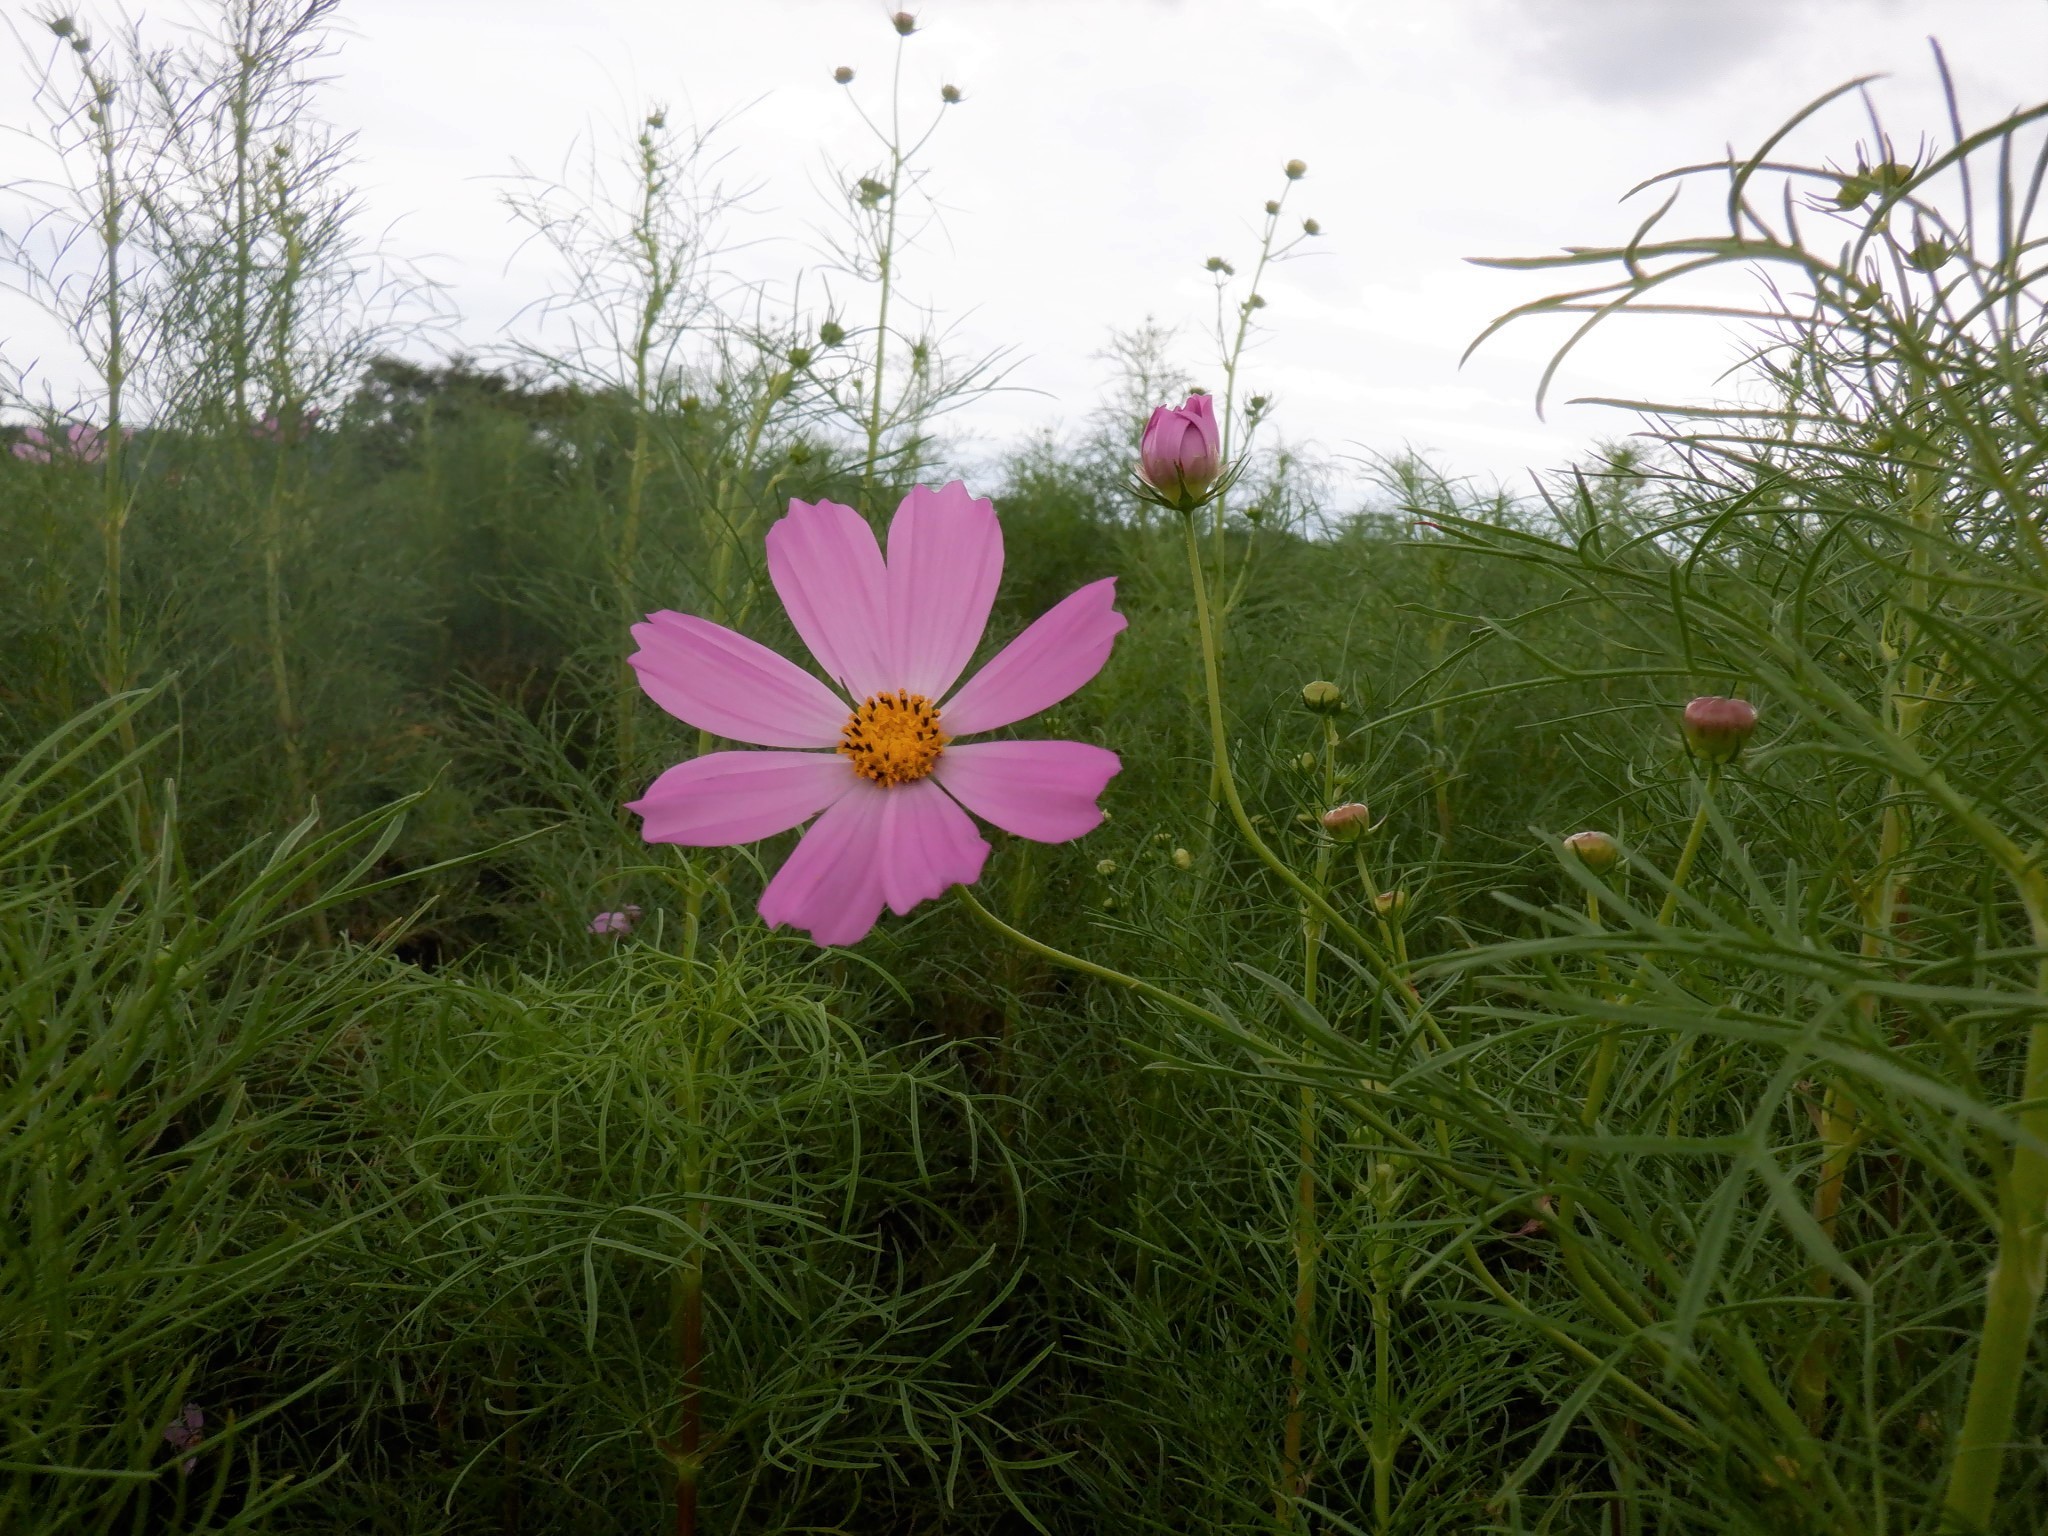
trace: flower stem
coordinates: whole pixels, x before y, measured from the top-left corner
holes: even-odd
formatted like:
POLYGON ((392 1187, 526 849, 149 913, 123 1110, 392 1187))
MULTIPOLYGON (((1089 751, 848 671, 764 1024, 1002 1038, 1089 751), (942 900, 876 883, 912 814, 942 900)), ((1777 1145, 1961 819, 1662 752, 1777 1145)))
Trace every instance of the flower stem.
POLYGON ((1113 984, 1234 1035, 1239 1032, 1222 1016, 1171 991, 1144 980, 1065 952, 1036 939, 1005 922, 982 905, 965 885, 956 885, 952 892, 981 922, 1012 942, 1053 963, 1113 984))
MULTIPOLYGON (((2019 1144, 1996 1180, 1999 1198, 1999 1249, 1988 1278, 1985 1317, 1980 1333, 1964 1418, 1951 1463, 1943 1508, 1951 1528, 1971 1533, 1990 1530, 2004 1454, 2011 1439, 2014 1414, 2048 1262, 2048 1156, 2038 1145, 2048 1138, 2048 1020, 2030 1027, 2016 1118, 2033 1141, 2019 1144)), ((2036 866, 2017 881, 2036 947, 2048 952, 2048 878, 2036 866)), ((2036 991, 2048 995, 2048 954, 2037 967, 2036 991)))

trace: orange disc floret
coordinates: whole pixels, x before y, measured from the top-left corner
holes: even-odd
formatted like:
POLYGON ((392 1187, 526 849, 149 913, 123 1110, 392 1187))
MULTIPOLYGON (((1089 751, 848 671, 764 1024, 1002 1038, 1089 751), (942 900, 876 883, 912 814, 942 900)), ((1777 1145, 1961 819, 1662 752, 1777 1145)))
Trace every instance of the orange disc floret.
POLYGON ((848 758, 857 774, 883 787, 912 783, 930 774, 949 739, 940 729, 940 711, 924 695, 901 691, 871 695, 854 711, 843 730, 837 751, 848 758))

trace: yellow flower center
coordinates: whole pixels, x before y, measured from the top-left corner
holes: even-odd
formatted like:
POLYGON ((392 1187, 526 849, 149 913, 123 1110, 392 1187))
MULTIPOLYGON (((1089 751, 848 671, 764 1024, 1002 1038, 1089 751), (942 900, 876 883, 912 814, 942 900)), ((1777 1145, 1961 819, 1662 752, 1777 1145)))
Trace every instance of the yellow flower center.
POLYGON ((940 711, 924 696, 901 691, 870 696, 854 711, 843 730, 838 752, 848 757, 856 773, 884 787, 912 782, 929 775, 948 740, 939 727, 940 711))

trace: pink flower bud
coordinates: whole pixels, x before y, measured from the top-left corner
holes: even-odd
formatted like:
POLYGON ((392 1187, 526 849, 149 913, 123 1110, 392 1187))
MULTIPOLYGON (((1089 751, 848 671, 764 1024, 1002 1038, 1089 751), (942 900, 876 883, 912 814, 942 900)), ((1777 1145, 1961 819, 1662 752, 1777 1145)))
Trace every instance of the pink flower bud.
POLYGON ((1708 764, 1719 765, 1734 761, 1754 733, 1758 718, 1756 707, 1744 699, 1716 696, 1702 696, 1692 700, 1683 710, 1682 729, 1685 740, 1692 752, 1708 764))
POLYGON ((1157 407, 1148 422, 1140 444, 1140 475, 1146 483, 1185 512, 1200 506, 1221 469, 1220 433, 1215 417, 1213 398, 1205 394, 1190 395, 1181 408, 1157 407))
POLYGON ((1370 809, 1363 803, 1351 802, 1334 807, 1322 814, 1320 824, 1327 834, 1337 841, 1354 841, 1371 827, 1370 809))

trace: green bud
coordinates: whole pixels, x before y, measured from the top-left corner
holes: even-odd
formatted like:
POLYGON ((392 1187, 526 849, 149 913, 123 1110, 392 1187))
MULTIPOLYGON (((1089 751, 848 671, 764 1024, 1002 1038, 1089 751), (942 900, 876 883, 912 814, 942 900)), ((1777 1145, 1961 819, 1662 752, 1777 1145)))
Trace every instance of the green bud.
POLYGON ((1171 859, 1174 866, 1178 869, 1184 871, 1191 869, 1193 861, 1191 853, 1185 847, 1177 847, 1172 852, 1171 859))
POLYGON ((1953 253, 1945 242, 1938 239, 1927 239, 1916 244, 1907 255, 1908 264, 1921 272, 1933 273, 1949 261, 1953 253))
POLYGON ((1301 696, 1303 707, 1314 713, 1331 715, 1341 712, 1345 706, 1341 690, 1333 683, 1322 680, 1314 680, 1303 686, 1301 696))
POLYGON ((1572 834, 1563 840, 1563 848, 1575 856, 1585 867, 1596 874, 1605 874, 1614 867, 1619 858, 1619 847, 1609 834, 1595 830, 1586 830, 1572 834))
POLYGON ((1307 167, 1304 161, 1297 158, 1288 160, 1284 167, 1284 172, 1288 180, 1293 181, 1301 179, 1306 173, 1307 167))

